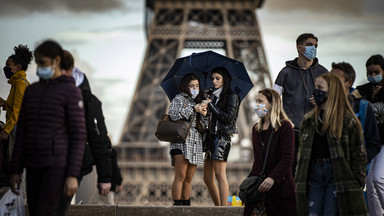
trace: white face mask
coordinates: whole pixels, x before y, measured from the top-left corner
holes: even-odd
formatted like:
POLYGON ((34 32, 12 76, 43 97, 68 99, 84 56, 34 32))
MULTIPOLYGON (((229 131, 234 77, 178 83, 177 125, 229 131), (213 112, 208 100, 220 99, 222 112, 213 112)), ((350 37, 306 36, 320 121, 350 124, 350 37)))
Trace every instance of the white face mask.
POLYGON ((195 98, 196 98, 199 93, 199 89, 195 89, 197 90, 190 88, 190 92, 192 95, 193 100, 195 98))

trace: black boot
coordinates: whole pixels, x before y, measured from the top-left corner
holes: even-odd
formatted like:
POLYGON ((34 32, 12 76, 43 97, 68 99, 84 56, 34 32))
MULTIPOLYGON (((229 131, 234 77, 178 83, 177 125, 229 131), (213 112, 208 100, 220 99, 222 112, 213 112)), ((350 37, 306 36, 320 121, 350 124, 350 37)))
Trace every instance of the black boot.
POLYGON ((184 206, 190 206, 190 199, 186 200, 181 200, 181 205, 184 206))
POLYGON ((174 200, 173 202, 173 206, 178 206, 182 205, 182 200, 174 200))

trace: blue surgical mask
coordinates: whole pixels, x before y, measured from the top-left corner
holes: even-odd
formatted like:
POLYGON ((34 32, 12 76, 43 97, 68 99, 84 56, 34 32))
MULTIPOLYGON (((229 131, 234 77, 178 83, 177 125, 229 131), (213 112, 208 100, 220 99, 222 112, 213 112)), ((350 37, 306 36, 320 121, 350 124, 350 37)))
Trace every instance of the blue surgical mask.
POLYGON ((383 78, 382 75, 378 75, 376 76, 368 76, 367 78, 369 82, 373 83, 377 83, 381 82, 383 78))
MULTIPOLYGON (((46 66, 48 67, 38 67, 37 70, 37 74, 40 78, 45 80, 50 79, 52 78, 55 71, 53 70, 51 66, 46 66)), ((55 68, 55 66, 52 67, 55 68)))
POLYGON ((316 56, 316 52, 317 50, 315 46, 305 46, 305 53, 303 55, 309 60, 313 60, 316 56))
POLYGON ((5 75, 7 79, 9 79, 15 74, 13 73, 12 72, 12 68, 5 66, 3 69, 5 75))
POLYGON ((199 93, 199 89, 194 90, 196 89, 190 89, 190 94, 191 92, 193 100, 195 98, 196 98, 199 93))

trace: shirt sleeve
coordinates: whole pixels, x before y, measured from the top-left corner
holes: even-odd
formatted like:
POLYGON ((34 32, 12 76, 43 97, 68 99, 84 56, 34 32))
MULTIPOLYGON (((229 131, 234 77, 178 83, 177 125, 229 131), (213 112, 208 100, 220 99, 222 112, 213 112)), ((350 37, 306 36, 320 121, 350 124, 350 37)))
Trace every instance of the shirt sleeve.
POLYGON ((20 111, 22 102, 24 95, 26 87, 26 82, 25 84, 24 80, 18 80, 16 84, 14 96, 14 102, 12 108, 13 109, 7 109, 7 112, 11 112, 10 117, 6 122, 6 123, 3 128, 4 131, 8 134, 10 134, 12 130, 18 121, 20 111))
POLYGON ((83 104, 83 100, 79 90, 74 86, 74 88, 66 108, 67 116, 67 122, 68 132, 70 140, 69 142, 70 146, 69 145, 68 161, 66 177, 67 176, 79 177, 85 146, 86 140, 86 132, 84 111, 83 104))
POLYGON ((284 88, 283 87, 276 84, 274 84, 273 88, 277 93, 278 91, 279 95, 282 95, 284 91, 284 88))
POLYGON ((192 115, 194 114, 194 110, 193 106, 189 106, 187 103, 185 98, 182 97, 184 96, 176 96, 172 101, 170 105, 169 111, 169 115, 170 117, 173 121, 177 121, 183 119, 189 120, 192 115))
POLYGON ((366 148, 368 157, 368 162, 370 161, 380 152, 381 146, 380 140, 379 133, 376 120, 375 115, 370 104, 367 105, 366 116, 364 132, 364 136, 366 144, 366 148))
POLYGON ((284 80, 285 82, 283 71, 280 71, 280 72, 277 77, 274 84, 273 89, 279 93, 281 96, 284 92, 284 80))

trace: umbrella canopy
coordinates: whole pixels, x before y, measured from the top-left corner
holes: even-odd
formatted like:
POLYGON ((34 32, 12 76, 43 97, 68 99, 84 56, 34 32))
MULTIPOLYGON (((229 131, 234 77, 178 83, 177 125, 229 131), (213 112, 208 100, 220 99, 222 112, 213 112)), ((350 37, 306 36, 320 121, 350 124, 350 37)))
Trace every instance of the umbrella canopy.
POLYGON ((170 101, 179 93, 179 85, 182 77, 189 73, 195 73, 199 78, 201 87, 203 91, 213 87, 211 76, 212 70, 217 67, 223 67, 227 69, 231 76, 231 88, 239 97, 241 101, 253 87, 253 84, 243 63, 211 51, 205 51, 207 52, 193 53, 192 55, 180 58, 177 59, 163 80, 161 84, 170 101))

